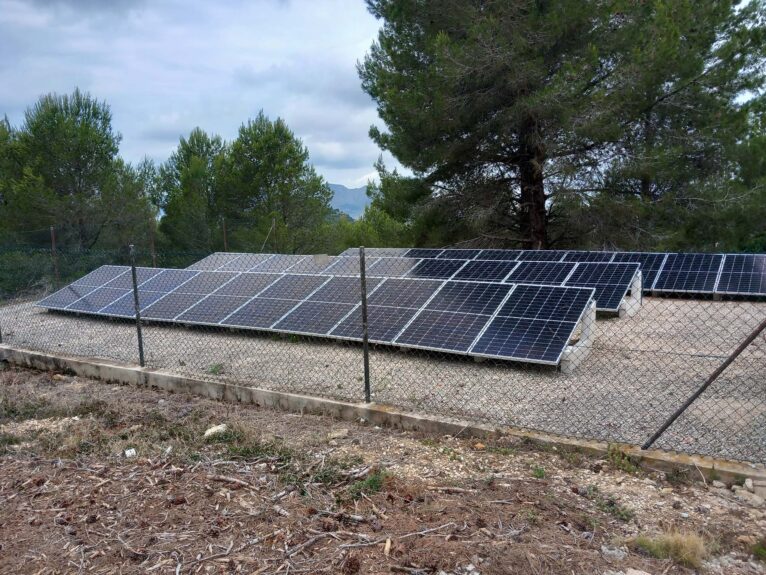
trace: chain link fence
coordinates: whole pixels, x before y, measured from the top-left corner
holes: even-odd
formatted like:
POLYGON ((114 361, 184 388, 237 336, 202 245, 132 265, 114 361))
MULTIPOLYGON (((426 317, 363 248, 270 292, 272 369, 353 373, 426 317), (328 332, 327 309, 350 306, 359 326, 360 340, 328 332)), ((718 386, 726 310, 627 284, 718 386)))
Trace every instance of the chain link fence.
MULTIPOLYGON (((362 291, 358 259, 350 265, 349 285, 359 286, 344 316, 337 307, 307 310, 306 319, 351 339, 306 336, 288 322, 278 331, 259 330, 251 318, 265 316, 277 318, 311 294, 321 293, 323 281, 306 279, 293 285, 292 305, 260 293, 261 307, 256 310, 242 292, 208 297, 205 314, 185 323, 183 314, 175 322, 141 319, 145 367, 203 379, 355 402, 371 401, 404 409, 587 439, 643 445, 673 416, 677 416, 653 444, 656 448, 762 464, 766 461, 766 333, 757 331, 766 318, 766 301, 739 298, 719 299, 703 295, 675 297, 645 295, 629 298, 619 313, 599 313, 592 322, 585 315, 569 338, 563 368, 375 343, 403 327, 395 307, 374 305, 372 295, 365 315, 357 304, 362 291), (678 411, 707 381, 708 387, 679 415, 678 411), (360 343, 366 314, 369 345, 360 343), (755 336, 732 361, 731 355, 755 332, 755 336), (712 382, 707 380, 728 360, 730 364, 712 382), (224 313, 229 327, 216 325, 224 313)), ((136 320, 47 311, 34 303, 103 264, 129 265, 129 251, 72 253, 28 250, 0 251, 0 330, 5 346, 67 356, 111 360, 133 365, 140 362, 136 320)), ((373 293, 382 278, 402 276, 402 263, 394 258, 364 265, 367 294, 373 293)), ((207 254, 155 254, 136 254, 137 266, 184 268, 207 254)), ((474 337, 473 327, 460 321, 444 337, 455 339, 474 337)), ((331 294, 336 306, 345 306, 349 295, 341 285, 331 294)), ((176 306, 194 300, 179 293, 176 306)), ((309 261, 302 272, 316 279, 309 261)))

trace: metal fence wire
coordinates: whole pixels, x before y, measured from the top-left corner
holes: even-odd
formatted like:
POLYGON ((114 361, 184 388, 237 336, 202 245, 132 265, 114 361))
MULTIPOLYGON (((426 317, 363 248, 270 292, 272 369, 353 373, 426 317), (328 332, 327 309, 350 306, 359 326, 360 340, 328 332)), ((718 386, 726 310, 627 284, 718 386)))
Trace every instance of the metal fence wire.
MULTIPOLYGON (((344 337, 302 336, 300 327, 284 320, 277 331, 247 319, 262 313, 278 319, 291 306, 264 292, 258 311, 248 302, 252 292, 231 290, 224 296, 209 295, 203 315, 181 315, 171 322, 144 317, 123 319, 46 310, 35 303, 103 264, 185 268, 208 254, 131 254, 130 250, 73 253, 9 248, 0 252, 0 332, 5 346, 66 356, 110 360, 196 378, 355 402, 373 402, 403 409, 585 439, 656 447, 662 449, 762 464, 766 461, 766 303, 762 299, 718 298, 698 294, 684 297, 631 294, 617 314, 587 310, 572 333, 558 367, 386 343, 410 328, 402 309, 424 306, 412 289, 390 284, 398 300, 387 302, 374 294, 383 282, 403 276, 409 264, 400 258, 347 257, 342 263, 342 286, 357 286, 352 297, 339 288, 323 296, 314 272, 319 265, 308 258, 294 275, 311 279, 295 281, 287 297, 294 307, 316 293, 315 301, 336 305, 311 308, 303 318, 344 337), (233 319, 220 326, 221 313, 233 319)), ((455 316, 438 341, 454 342, 477 337, 469 317, 455 316)), ((135 292, 137 310, 147 310, 140 286, 135 292)), ((179 294, 175 306, 196 300, 179 294)))

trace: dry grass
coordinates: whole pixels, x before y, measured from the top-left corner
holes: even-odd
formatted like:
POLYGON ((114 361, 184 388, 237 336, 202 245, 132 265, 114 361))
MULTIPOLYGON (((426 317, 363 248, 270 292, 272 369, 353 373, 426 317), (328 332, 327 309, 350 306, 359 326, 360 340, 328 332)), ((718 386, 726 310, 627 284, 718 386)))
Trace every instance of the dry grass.
POLYGON ((631 547, 635 550, 657 559, 670 559, 683 566, 697 569, 701 567, 703 560, 711 555, 710 543, 696 533, 676 531, 671 531, 655 536, 640 535, 631 541, 631 547))

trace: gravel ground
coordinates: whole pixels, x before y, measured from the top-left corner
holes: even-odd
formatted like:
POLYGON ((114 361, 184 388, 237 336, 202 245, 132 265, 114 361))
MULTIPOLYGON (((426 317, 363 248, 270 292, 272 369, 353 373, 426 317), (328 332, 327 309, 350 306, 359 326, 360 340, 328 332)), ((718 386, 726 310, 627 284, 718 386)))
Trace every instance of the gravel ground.
MULTIPOLYGON (((592 352, 571 375, 550 368, 473 359, 426 352, 373 348, 370 356, 372 397, 377 402, 420 411, 468 418, 577 437, 640 444, 663 423, 765 316, 766 303, 645 298, 643 307, 634 317, 598 319, 592 352)), ((228 330, 152 325, 144 326, 147 366, 198 377, 353 401, 363 401, 362 353, 360 345, 228 330)), ((766 462, 766 339, 762 334, 658 441, 658 448, 756 462, 766 462)), ((135 325, 126 322, 45 312, 28 302, 0 307, 3 342, 11 346, 73 356, 137 363, 135 325)))

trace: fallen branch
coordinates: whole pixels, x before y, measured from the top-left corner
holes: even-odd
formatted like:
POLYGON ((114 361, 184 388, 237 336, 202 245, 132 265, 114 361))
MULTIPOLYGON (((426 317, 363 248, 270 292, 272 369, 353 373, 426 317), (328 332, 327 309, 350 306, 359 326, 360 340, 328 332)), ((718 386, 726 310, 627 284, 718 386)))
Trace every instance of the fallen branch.
POLYGON ((208 475, 206 479, 213 481, 236 484, 241 486, 249 488, 253 486, 247 482, 233 477, 221 475, 208 475))

